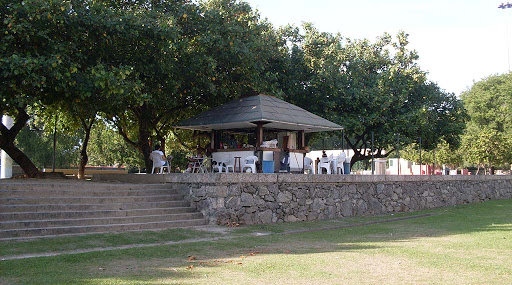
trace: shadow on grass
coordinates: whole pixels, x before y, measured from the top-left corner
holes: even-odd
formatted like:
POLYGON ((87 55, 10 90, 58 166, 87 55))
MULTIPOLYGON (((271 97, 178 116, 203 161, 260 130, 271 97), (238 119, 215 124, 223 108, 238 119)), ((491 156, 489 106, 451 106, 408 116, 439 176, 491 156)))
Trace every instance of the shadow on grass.
MULTIPOLYGON (((131 284, 146 283, 153 284, 160 280, 181 280, 190 282, 203 277, 204 272, 196 269, 201 268, 214 270, 218 266, 236 266, 252 255, 298 255, 315 253, 361 251, 389 247, 388 242, 401 243, 417 239, 467 234, 482 234, 486 232, 511 232, 512 200, 501 200, 418 212, 413 214, 432 213, 436 215, 412 219, 357 227, 289 234, 282 233, 288 230, 293 230, 321 225, 345 224, 342 220, 311 223, 279 225, 252 226, 234 231, 232 234, 244 234, 262 231, 281 233, 264 236, 236 237, 230 240, 224 240, 121 250, 105 252, 95 252, 73 255, 0 262, 0 283, 18 279, 22 284, 65 284, 74 283, 95 284, 99 283, 114 284, 131 284), (187 260, 190 255, 196 256, 195 260, 187 260), (191 264, 195 267, 187 269, 191 264)), ((360 222, 387 217, 373 217, 371 218, 356 218, 352 221, 360 222)))

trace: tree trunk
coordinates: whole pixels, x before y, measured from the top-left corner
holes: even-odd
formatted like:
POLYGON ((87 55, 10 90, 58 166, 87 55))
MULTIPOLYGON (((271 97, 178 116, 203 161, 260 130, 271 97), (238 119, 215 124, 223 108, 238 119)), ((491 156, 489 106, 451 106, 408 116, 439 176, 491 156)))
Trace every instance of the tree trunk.
POLYGON ((28 177, 34 178, 37 177, 42 177, 43 175, 26 155, 14 145, 14 141, 19 132, 23 128, 30 117, 25 111, 24 107, 19 107, 17 116, 16 116, 14 125, 9 129, 8 129, 0 122, 0 149, 4 150, 22 169, 28 177))
POLYGON ((90 135, 93 124, 95 120, 94 116, 88 125, 83 118, 82 120, 81 118, 82 126, 83 126, 85 131, 85 135, 80 154, 80 162, 78 172, 78 179, 85 179, 85 168, 88 162, 88 158, 87 151, 88 143, 90 139, 90 135))
POLYGON ((0 143, 0 148, 6 152, 22 169, 27 176, 31 178, 42 178, 43 174, 24 153, 20 150, 12 143, 6 144, 0 143))
POLYGON ((151 124, 151 114, 149 114, 147 105, 143 104, 142 106, 131 109, 138 122, 138 136, 137 140, 133 140, 128 137, 127 127, 123 127, 123 125, 118 123, 117 125, 119 133, 127 143, 135 148, 142 154, 144 161, 146 172, 152 168, 152 162, 150 158, 151 148, 149 140, 152 128, 150 128, 151 124))
POLYGON ((494 166, 490 166, 489 169, 489 175, 494 175, 495 173, 495 167, 494 166))
POLYGON ((352 170, 353 165, 358 161, 362 160, 362 156, 358 151, 354 151, 354 154, 351 159, 350 163, 350 167, 352 170))
POLYGON ((164 154, 165 155, 166 155, 165 151, 166 141, 164 137, 158 134, 157 133, 157 138, 159 142, 161 149, 161 150, 164 154))
POLYGON ((139 122, 138 126, 139 138, 138 143, 137 141, 139 151, 141 152, 144 158, 146 170, 146 173, 148 173, 148 170, 152 168, 152 162, 150 158, 151 149, 150 144, 150 129, 151 122, 150 117, 147 111, 147 105, 142 105, 141 108, 140 114, 138 117, 139 122))

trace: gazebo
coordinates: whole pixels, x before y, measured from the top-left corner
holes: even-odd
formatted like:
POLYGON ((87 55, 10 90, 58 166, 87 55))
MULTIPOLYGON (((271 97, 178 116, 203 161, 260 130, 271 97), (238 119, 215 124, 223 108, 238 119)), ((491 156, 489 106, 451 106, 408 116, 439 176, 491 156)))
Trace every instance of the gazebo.
POLYGON ((210 133, 212 158, 215 161, 225 161, 232 157, 239 157, 242 161, 246 157, 254 155, 258 157, 260 162, 258 172, 279 172, 279 163, 285 156, 289 155, 289 162, 291 171, 303 171, 304 157, 307 150, 305 143, 304 134, 314 132, 342 130, 343 127, 309 112, 299 107, 272 96, 261 94, 257 94, 236 99, 181 122, 175 127, 210 133), (234 136, 242 137, 243 143, 233 143, 234 136), (230 136, 229 140, 226 135, 230 136))

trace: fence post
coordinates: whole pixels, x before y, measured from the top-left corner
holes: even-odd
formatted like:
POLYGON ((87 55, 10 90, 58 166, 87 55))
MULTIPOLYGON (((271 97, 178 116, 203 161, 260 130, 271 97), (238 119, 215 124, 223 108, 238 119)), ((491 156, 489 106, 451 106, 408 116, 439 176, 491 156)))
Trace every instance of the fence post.
POLYGON ((420 170, 420 175, 422 175, 422 154, 421 150, 422 144, 422 139, 423 138, 419 137, 419 154, 420 170))
POLYGON ((400 146, 399 148, 400 135, 401 134, 397 133, 397 151, 398 165, 397 167, 398 175, 400 175, 400 152, 399 150, 400 146))
POLYGON ((371 135, 371 154, 372 152, 371 158, 372 156, 371 167, 372 175, 374 175, 375 168, 374 161, 374 133, 372 130, 371 135))

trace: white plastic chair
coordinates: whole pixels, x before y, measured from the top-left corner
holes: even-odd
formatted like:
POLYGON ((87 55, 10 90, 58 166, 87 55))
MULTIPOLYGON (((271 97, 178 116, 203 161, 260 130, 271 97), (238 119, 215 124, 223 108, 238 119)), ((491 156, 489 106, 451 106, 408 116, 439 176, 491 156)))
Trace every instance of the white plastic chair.
POLYGON ((318 170, 317 172, 318 174, 322 174, 322 168, 325 168, 327 173, 327 174, 331 174, 331 160, 327 157, 322 157, 321 156, 320 161, 318 164, 318 170))
POLYGON ((344 152, 342 152, 337 158, 336 174, 345 174, 344 171, 344 164, 346 157, 346 153, 344 152), (342 171, 337 171, 340 170, 342 171))
POLYGON ((205 157, 200 163, 198 168, 198 172, 203 173, 207 173, 209 172, 208 167, 209 169, 208 161, 209 161, 208 157, 205 157))
POLYGON ((167 168, 167 173, 170 173, 170 169, 169 165, 163 165, 165 164, 165 160, 163 160, 160 154, 155 152, 151 152, 153 153, 150 153, 150 158, 153 162, 152 169, 152 175, 154 172, 155 168, 159 168, 160 169, 159 174, 163 174, 164 172, 164 168, 167 168))
POLYGON ((201 161, 197 160, 194 160, 192 163, 192 173, 195 173, 199 172, 199 168, 200 168, 201 161))
POLYGON ((229 172, 230 167, 233 173, 235 172, 234 165, 234 159, 232 155, 229 155, 228 161, 224 162, 226 166, 225 165, 226 171, 226 173, 230 173, 229 172))
POLYGON ((244 159, 244 166, 242 169, 242 170, 244 173, 246 169, 251 169, 252 174, 253 173, 257 173, 256 166, 256 162, 258 161, 258 157, 254 156, 249 156, 244 159))
POLYGON ((313 168, 313 161, 312 159, 308 157, 304 157, 304 171, 309 171, 307 172, 311 174, 314 173, 313 168))
POLYGON ((222 173, 224 169, 224 172, 227 172, 227 169, 225 165, 225 162, 221 161, 213 161, 217 164, 212 165, 212 169, 217 169, 219 173, 222 173))

